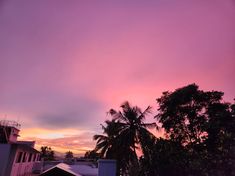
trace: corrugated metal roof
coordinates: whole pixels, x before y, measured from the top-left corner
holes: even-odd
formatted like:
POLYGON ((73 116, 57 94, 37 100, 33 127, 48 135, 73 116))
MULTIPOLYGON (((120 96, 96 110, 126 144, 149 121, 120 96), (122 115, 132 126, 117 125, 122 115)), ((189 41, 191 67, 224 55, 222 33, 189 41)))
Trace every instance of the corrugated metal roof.
POLYGON ((79 164, 72 165, 68 165, 64 163, 60 163, 55 166, 45 171, 40 175, 42 175, 47 174, 45 173, 50 172, 54 169, 57 169, 58 168, 69 173, 74 175, 75 176, 98 176, 98 168, 94 168, 90 166, 86 165, 77 165, 79 164))
POLYGON ((32 147, 26 144, 14 143, 15 144, 11 144, 13 145, 20 149, 25 150, 36 153, 41 153, 32 147))

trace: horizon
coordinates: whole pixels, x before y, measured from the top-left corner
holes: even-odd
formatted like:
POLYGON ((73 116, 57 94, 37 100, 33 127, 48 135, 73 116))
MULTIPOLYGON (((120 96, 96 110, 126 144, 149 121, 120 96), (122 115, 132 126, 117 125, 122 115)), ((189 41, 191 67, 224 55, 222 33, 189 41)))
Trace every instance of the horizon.
MULTIPOLYGON (((164 91, 173 91, 178 88, 194 83, 198 85, 199 89, 208 91, 215 90, 224 92, 224 100, 233 103, 235 96, 235 84, 233 76, 235 75, 235 22, 235 4, 232 0, 222 1, 218 0, 202 1, 195 0, 189 2, 185 0, 179 2, 162 0, 145 2, 133 1, 126 2, 122 1, 82 2, 59 2, 51 1, 30 1, 18 2, 0 1, 0 54, 0 79, 1 83, 0 90, 1 94, 0 103, 0 119, 15 120, 22 124, 20 140, 35 140, 38 148, 44 145, 50 146, 56 151, 63 153, 69 150, 78 155, 82 155, 88 150, 92 150, 96 145, 91 136, 102 132, 101 125, 107 119, 111 119, 106 113, 110 108, 118 109, 122 102, 127 101, 144 109, 149 105, 154 107, 153 116, 156 111, 156 98, 160 97, 164 91)), ((146 121, 154 121, 152 117, 146 121)))

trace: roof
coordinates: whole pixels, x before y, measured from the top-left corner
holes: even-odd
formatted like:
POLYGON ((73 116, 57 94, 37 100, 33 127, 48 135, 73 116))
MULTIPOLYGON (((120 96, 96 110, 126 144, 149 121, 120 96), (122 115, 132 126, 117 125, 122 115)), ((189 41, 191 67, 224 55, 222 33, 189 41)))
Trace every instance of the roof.
MULTIPOLYGON (((80 175, 79 174, 74 172, 70 169, 69 165, 63 163, 59 163, 61 164, 58 164, 54 166, 51 168, 50 168, 42 173, 40 176, 45 176, 43 175, 47 176, 45 175, 50 175, 50 172, 52 176, 53 175, 55 171, 56 173, 58 169, 59 172, 59 169, 62 173, 64 171, 68 173, 67 175, 70 176, 68 175, 75 176, 82 176, 80 175)), ((62 174, 65 175, 67 174, 62 174)))
POLYGON ((71 165, 71 169, 75 172, 85 176, 98 176, 98 168, 89 166, 90 165, 71 165))
POLYGON ((41 153, 32 147, 26 144, 21 143, 23 144, 19 143, 15 143, 11 145, 18 147, 17 148, 19 149, 26 150, 30 152, 37 153, 41 153))
POLYGON ((16 144, 25 144, 33 148, 35 144, 35 141, 16 141, 16 144))
POLYGON ((69 165, 63 163, 59 163, 61 164, 58 164, 55 166, 51 168, 50 168, 42 173, 42 174, 39 175, 42 176, 47 176, 52 175, 56 173, 59 173, 60 175, 69 176, 82 176, 80 175, 79 174, 74 172, 70 169, 69 165))
POLYGON ((62 163, 60 163, 55 166, 43 172, 40 176, 47 176, 52 175, 59 171, 61 171, 60 175, 62 175, 62 173, 66 172, 68 176, 98 176, 98 168, 94 168, 88 165, 69 165, 62 163))

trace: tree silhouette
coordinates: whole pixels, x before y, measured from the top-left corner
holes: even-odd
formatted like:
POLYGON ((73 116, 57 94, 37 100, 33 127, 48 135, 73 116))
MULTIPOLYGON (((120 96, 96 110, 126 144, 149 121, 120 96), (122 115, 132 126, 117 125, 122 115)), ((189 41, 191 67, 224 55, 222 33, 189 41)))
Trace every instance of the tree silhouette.
POLYGON ((84 158, 88 159, 92 159, 96 160, 100 159, 100 153, 98 153, 94 150, 90 150, 92 151, 88 151, 84 154, 84 158))
POLYGON ((65 158, 67 159, 71 159, 75 156, 73 156, 73 152, 72 151, 68 151, 67 153, 66 151, 65 158))
POLYGON ((112 121, 107 120, 105 121, 105 125, 101 125, 103 130, 103 135, 94 135, 93 139, 97 141, 97 143, 94 151, 99 153, 101 158, 112 159, 116 159, 117 161, 117 171, 118 171, 117 175, 119 175, 119 172, 124 173, 127 171, 129 164, 130 160, 135 157, 135 154, 133 150, 125 144, 125 140, 121 137, 120 132, 122 128, 122 124, 115 119, 110 120, 112 121))
MULTIPOLYGON (((235 133, 234 128, 235 124, 234 111, 234 105, 229 104, 222 101, 223 92, 214 91, 205 91, 199 90, 197 85, 193 84, 177 89, 173 92, 164 92, 162 97, 158 98, 157 101, 159 105, 158 113, 156 117, 159 123, 161 123, 165 131, 166 139, 176 144, 181 146, 187 155, 180 155, 179 160, 175 161, 176 165, 187 159, 187 161, 184 168, 187 168, 188 175, 232 175, 232 167, 231 163, 234 163, 234 140, 235 133)), ((174 170, 174 168, 169 165, 169 169, 174 170)))
POLYGON ((46 161, 50 161, 55 160, 54 153, 54 152, 51 147, 45 146, 41 146, 41 153, 40 151, 41 155, 41 159, 42 158, 46 161))
POLYGON ((223 97, 223 92, 215 91, 206 91, 200 90, 196 84, 191 84, 171 92, 163 92, 162 96, 157 99, 158 107, 157 115, 155 117, 159 125, 157 128, 164 131, 164 137, 158 139, 147 130, 148 127, 156 127, 155 123, 144 124, 145 116, 151 112, 151 108, 149 106, 142 112, 140 108, 136 106, 131 106, 127 101, 121 105, 121 112, 112 109, 108 112, 112 117, 111 121, 107 120, 102 127, 103 131, 103 135, 95 135, 93 139, 97 141, 95 151, 100 153, 102 157, 106 158, 117 159, 119 175, 152 176, 211 176, 235 176, 235 104, 224 102, 223 97), (138 159, 136 152, 137 149, 141 149, 143 155, 138 159))
POLYGON ((140 108, 136 106, 132 107, 128 102, 124 102, 121 106, 121 111, 117 111, 113 109, 110 110, 109 113, 112 117, 112 121, 106 121, 106 126, 102 126, 105 135, 95 135, 93 139, 97 140, 96 150, 101 152, 101 156, 108 158, 113 158, 118 160, 118 163, 122 172, 129 173, 128 168, 133 165, 138 165, 138 158, 136 153, 136 149, 138 149, 139 144, 144 154, 147 154, 148 148, 145 144, 145 140, 149 138, 154 138, 154 135, 145 128, 152 127, 156 127, 156 123, 144 123, 145 118, 151 111, 151 106, 148 107, 142 112, 140 108))

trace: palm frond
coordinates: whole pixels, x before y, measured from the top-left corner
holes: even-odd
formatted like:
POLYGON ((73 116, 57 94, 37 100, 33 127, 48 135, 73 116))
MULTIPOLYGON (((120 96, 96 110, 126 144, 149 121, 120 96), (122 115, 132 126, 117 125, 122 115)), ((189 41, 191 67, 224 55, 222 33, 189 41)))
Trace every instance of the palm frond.
POLYGON ((146 128, 157 128, 158 127, 156 123, 154 122, 152 123, 143 123, 142 126, 146 128))
POLYGON ((103 148, 108 146, 108 142, 107 141, 103 141, 101 142, 96 144, 95 150, 98 151, 103 149, 103 148))
POLYGON ((145 117, 151 113, 152 107, 148 106, 143 112, 138 106, 131 106, 129 102, 127 101, 122 103, 120 107, 121 110, 119 111, 112 109, 109 110, 108 114, 112 116, 112 120, 106 120, 103 126, 102 124, 101 126, 103 130, 103 135, 94 135, 93 139, 96 140, 96 147, 95 149, 99 151, 103 157, 114 158, 120 161, 121 165, 120 165, 122 169, 128 168, 128 163, 132 162, 133 159, 137 159, 136 150, 141 149, 144 153, 148 154, 150 149, 148 145, 154 143, 155 137, 151 132, 146 129, 149 128, 157 128, 157 123, 144 123, 145 117))
POLYGON ((96 146, 95 150, 97 151, 101 151, 100 152, 101 157, 105 157, 105 153, 106 153, 109 147, 107 144, 108 143, 103 143, 96 145, 96 146))
POLYGON ((142 121, 145 119, 146 115, 153 113, 152 112, 152 108, 153 107, 149 106, 142 112, 140 110, 140 114, 138 118, 141 122, 142 121))
POLYGON ((98 139, 104 137, 104 135, 99 135, 97 134, 93 136, 93 140, 97 140, 98 139))
POLYGON ((124 110, 132 109, 129 107, 131 107, 129 102, 127 101, 126 101, 122 103, 120 107, 124 110))
POLYGON ((112 116, 113 120, 116 120, 126 122, 128 121, 125 115, 120 111, 116 111, 116 113, 113 113, 112 116))
POLYGON ((118 112, 116 110, 112 109, 111 109, 107 112, 112 116, 114 115, 118 112))
POLYGON ((108 139, 108 137, 107 136, 99 135, 94 135, 93 137, 94 141, 95 139, 97 144, 98 144, 104 141, 107 141, 108 139))
POLYGON ((102 124, 100 124, 102 129, 105 130, 105 126, 102 124))

